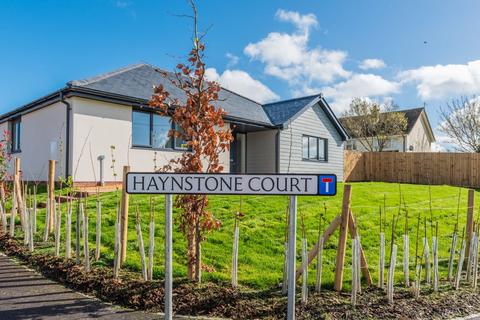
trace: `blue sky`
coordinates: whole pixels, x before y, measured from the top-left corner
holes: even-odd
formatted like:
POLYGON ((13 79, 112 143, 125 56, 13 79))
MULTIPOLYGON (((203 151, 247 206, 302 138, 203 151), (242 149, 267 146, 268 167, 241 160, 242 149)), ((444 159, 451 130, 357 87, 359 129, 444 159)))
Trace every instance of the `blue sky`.
MULTIPOLYGON (((354 95, 383 101, 392 100, 402 108, 426 105, 434 127, 438 124, 438 108, 451 98, 480 93, 480 32, 480 1, 449 1, 433 0, 411 1, 342 1, 336 0, 234 1, 198 0, 201 29, 208 29, 207 48, 209 76, 230 88, 260 101, 291 98, 295 96, 323 92, 338 114, 343 110, 354 95)), ((169 70, 184 57, 191 44, 191 25, 189 20, 177 16, 189 12, 188 2, 180 0, 142 0, 28 1, 2 0, 0 4, 0 88, 0 112, 4 112, 60 88, 69 80, 84 78, 141 61, 147 62, 169 70)))

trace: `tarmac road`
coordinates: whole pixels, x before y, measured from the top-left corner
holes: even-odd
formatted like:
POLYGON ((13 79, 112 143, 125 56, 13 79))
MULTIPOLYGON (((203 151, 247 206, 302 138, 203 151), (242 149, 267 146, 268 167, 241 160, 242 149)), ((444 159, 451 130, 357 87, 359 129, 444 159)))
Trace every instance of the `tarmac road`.
POLYGON ((60 284, 47 279, 41 275, 18 264, 10 258, 0 253, 0 320, 15 319, 65 319, 69 320, 78 319, 124 319, 128 320, 141 319, 163 319, 162 315, 149 314, 137 311, 129 310, 117 307, 101 302, 97 299, 83 295, 66 288, 60 284))

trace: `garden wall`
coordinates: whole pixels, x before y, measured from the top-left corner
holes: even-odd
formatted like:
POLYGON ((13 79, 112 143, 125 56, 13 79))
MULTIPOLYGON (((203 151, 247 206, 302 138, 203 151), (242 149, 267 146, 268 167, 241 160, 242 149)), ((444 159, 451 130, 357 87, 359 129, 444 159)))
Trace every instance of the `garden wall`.
POLYGON ((376 152, 365 152, 345 151, 344 162, 344 178, 346 182, 362 181, 395 182, 419 184, 441 184, 480 188, 480 154, 472 153, 426 153, 376 152))

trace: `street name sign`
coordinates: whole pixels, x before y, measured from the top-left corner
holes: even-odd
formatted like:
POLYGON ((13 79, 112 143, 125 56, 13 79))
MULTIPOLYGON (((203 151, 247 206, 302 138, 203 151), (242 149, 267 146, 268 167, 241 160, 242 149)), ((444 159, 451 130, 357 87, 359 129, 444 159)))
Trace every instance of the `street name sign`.
POLYGON ((127 193, 132 194, 222 194, 267 195, 306 195, 335 196, 337 188, 337 179, 335 174, 321 174, 317 175, 307 174, 233 174, 171 173, 131 172, 127 174, 126 189, 127 193))

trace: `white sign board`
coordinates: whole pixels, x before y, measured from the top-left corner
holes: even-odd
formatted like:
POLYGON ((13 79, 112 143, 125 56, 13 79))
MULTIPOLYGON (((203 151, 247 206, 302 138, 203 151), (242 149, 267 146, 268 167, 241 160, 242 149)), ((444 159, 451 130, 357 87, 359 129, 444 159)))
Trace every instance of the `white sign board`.
POLYGON ((196 174, 162 173, 145 173, 132 172, 127 174, 127 192, 131 194, 228 194, 273 195, 323 195, 332 196, 336 194, 336 176, 331 174, 320 175, 298 174, 207 174, 198 173, 196 174))

